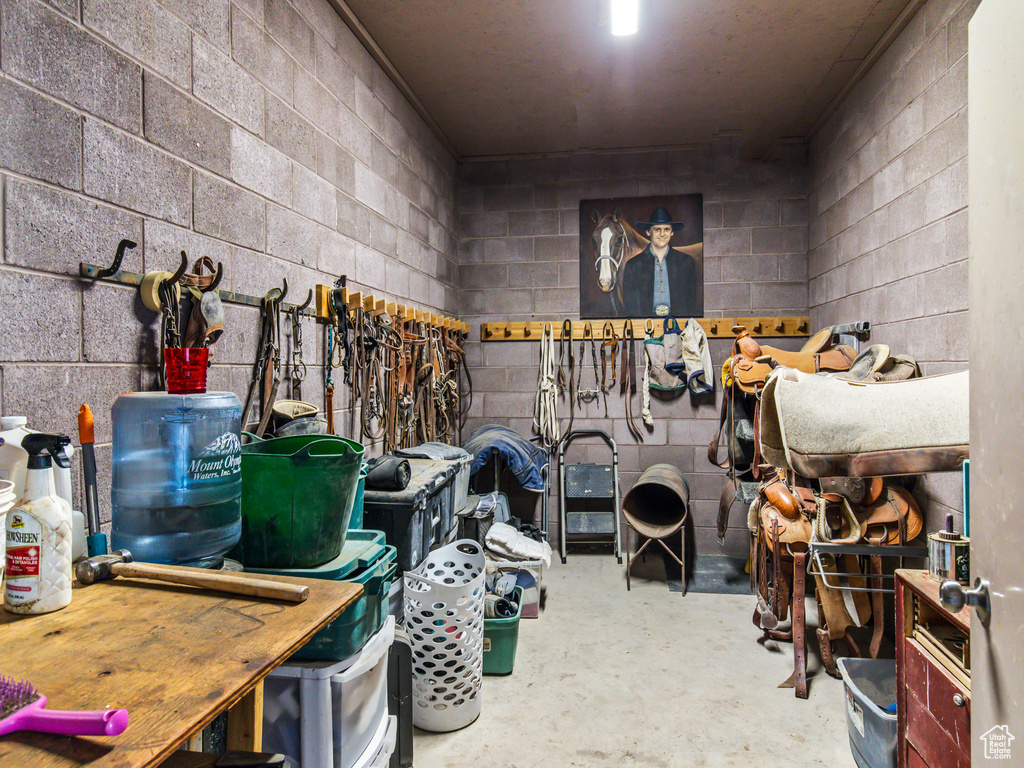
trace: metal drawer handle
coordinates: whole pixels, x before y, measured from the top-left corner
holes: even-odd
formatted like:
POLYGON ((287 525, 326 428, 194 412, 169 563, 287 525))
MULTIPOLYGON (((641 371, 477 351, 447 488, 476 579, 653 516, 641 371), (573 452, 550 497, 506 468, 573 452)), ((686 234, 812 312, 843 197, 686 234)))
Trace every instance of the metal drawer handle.
POLYGON ((954 705, 960 708, 964 708, 966 704, 966 700, 963 695, 959 693, 955 693, 953 696, 953 701, 954 705))

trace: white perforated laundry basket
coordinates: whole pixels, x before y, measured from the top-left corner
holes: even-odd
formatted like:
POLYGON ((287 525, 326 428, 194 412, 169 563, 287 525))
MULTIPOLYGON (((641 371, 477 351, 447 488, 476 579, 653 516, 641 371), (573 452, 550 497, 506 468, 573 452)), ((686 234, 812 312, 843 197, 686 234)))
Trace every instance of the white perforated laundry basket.
POLYGON ((482 548, 476 541, 463 539, 438 549, 430 554, 419 567, 404 574, 404 600, 407 631, 410 635, 413 653, 413 722, 416 727, 432 732, 448 732, 464 727, 476 720, 481 710, 484 584, 485 560, 482 548))

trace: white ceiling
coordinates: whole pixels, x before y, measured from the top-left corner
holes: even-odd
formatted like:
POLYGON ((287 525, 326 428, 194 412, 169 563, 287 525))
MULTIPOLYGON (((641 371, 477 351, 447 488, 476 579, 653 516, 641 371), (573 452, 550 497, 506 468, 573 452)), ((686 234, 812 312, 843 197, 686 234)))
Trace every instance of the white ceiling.
POLYGON ((700 144, 721 132, 739 132, 748 153, 762 153, 781 139, 804 138, 831 102, 900 19, 905 24, 909 0, 641 0, 640 32, 635 37, 615 38, 608 33, 605 0, 348 0, 349 9, 405 82, 444 137, 462 158, 700 144))

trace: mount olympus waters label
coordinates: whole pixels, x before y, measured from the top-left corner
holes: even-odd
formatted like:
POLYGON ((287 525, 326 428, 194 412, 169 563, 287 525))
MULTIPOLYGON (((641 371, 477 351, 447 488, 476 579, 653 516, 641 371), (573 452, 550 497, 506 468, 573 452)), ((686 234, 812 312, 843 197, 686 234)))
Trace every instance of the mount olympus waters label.
POLYGON ((195 459, 190 460, 188 468, 188 477, 193 480, 200 480, 226 478, 239 474, 241 461, 240 448, 240 441, 238 435, 231 433, 224 433, 206 446, 195 459))

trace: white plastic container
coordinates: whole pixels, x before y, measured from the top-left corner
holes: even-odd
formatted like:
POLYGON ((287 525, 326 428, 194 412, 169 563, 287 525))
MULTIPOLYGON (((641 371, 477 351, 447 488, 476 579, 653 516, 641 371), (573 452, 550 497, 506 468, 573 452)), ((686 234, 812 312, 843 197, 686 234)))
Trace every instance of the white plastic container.
POLYGON ((397 717, 389 716, 386 721, 386 729, 379 748, 374 754, 373 749, 376 744, 376 737, 354 768, 388 768, 397 743, 397 717))
MULTIPOLYGON (((10 480, 0 480, 0 530, 5 530, 6 516, 7 511, 12 508, 17 500, 17 496, 14 492, 14 483, 10 480)), ((4 561, 0 561, 0 577, 2 577, 4 570, 4 561)))
MULTIPOLYGON (((70 505, 55 493, 52 468, 53 460, 42 446, 34 446, 29 456, 24 493, 6 515, 5 530, 6 565, 5 570, 4 609, 8 612, 22 614, 41 614, 56 611, 70 604, 72 597, 71 551, 72 547, 72 517, 70 505)), ((67 436, 42 436, 54 440, 50 451, 60 451, 59 440, 68 441, 67 436)), ((63 453, 53 452, 53 456, 63 457, 63 453)))
POLYGON ((387 658, 394 636, 395 620, 389 616, 382 627, 355 656, 340 662, 305 662, 283 665, 269 674, 264 685, 263 751, 286 754, 298 760, 301 768, 360 768, 371 765, 384 745, 389 725, 387 693, 387 658))
MULTIPOLYGON (((3 442, 0 446, 0 480, 13 480, 15 497, 19 499, 24 492, 25 479, 28 454, 21 446, 21 442, 26 435, 37 432, 27 427, 27 418, 20 416, 2 416, 0 420, 0 438, 3 442)), ((54 466, 52 470, 56 493, 63 498, 73 507, 70 472, 69 468, 54 466)), ((69 445, 63 450, 70 460, 74 454, 74 447, 69 445)))
POLYGON ((398 577, 392 584, 389 591, 388 600, 388 613, 395 618, 396 625, 400 627, 404 627, 404 580, 398 577))
POLYGON ((482 702, 483 617, 485 562, 482 548, 478 542, 464 539, 432 552, 417 569, 403 574, 406 630, 411 640, 413 653, 413 722, 416 727, 433 732, 449 732, 468 726, 480 716, 482 702))
POLYGON ((3 515, 14 503, 18 497, 14 490, 14 482, 10 480, 0 480, 0 515, 3 515))

